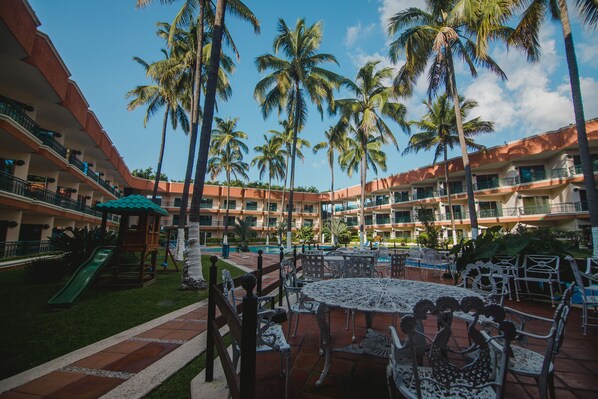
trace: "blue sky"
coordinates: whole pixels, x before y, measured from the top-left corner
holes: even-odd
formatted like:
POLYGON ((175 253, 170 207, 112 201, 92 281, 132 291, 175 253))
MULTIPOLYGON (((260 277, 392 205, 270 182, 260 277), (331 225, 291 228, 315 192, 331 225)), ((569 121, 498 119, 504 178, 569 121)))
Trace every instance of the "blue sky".
MULTIPOLYGON (((106 0, 97 2, 74 0, 29 0, 42 24, 39 29, 48 34, 98 118, 131 169, 156 165, 161 129, 161 114, 143 128, 144 110, 126 111, 125 93, 137 85, 147 83, 142 69, 131 57, 138 56, 148 61, 160 60, 160 48, 165 45, 155 34, 157 21, 170 22, 181 4, 161 5, 159 0, 144 9, 136 9, 134 0, 106 0)), ((278 19, 282 18, 291 26, 300 17, 310 24, 320 20, 324 23, 324 36, 321 51, 335 54, 340 65, 330 65, 329 69, 353 79, 359 67, 370 59, 381 59, 383 65, 393 66, 387 59, 389 39, 386 35, 384 27, 389 16, 409 6, 423 7, 423 0, 305 0, 301 1, 279 0, 247 1, 245 1, 261 22, 261 35, 255 35, 250 25, 230 16, 226 21, 242 57, 231 80, 233 95, 229 103, 221 103, 218 117, 239 117, 238 127, 249 135, 249 148, 261 144, 263 134, 272 129, 278 129, 279 117, 275 114, 264 120, 253 97, 253 89, 261 76, 254 66, 254 57, 272 51, 272 44, 278 19)), ((473 81, 462 68, 457 77, 461 95, 478 100, 480 105, 473 114, 495 122, 496 133, 478 138, 480 143, 491 146, 551 130, 574 123, 560 26, 547 22, 541 36, 543 55, 540 63, 530 64, 516 51, 507 52, 504 47, 492 48, 492 54, 507 74, 509 81, 503 82, 484 71, 473 81)), ((598 43, 596 32, 580 30, 572 3, 570 4, 587 120, 598 116, 598 43)), ((330 172, 323 154, 313 155, 310 149, 303 164, 298 163, 295 185, 312 186, 324 190, 330 187, 330 172)), ((182 180, 186 165, 188 138, 180 131, 168 131, 164 171, 172 179, 182 180)), ((379 178, 432 163, 432 153, 424 153, 403 157, 388 147, 388 172, 380 172, 379 178)), ((336 121, 325 115, 323 121, 315 109, 310 111, 307 125, 301 135, 314 144, 323 140, 323 132, 336 121)), ((399 100, 407 105, 409 119, 415 120, 422 115, 426 83, 422 78, 412 98, 399 100)), ((336 188, 360 183, 357 173, 351 179, 337 168, 335 172, 336 188)), ((405 147, 408 137, 394 124, 395 133, 401 149, 405 147)), ((253 169, 249 174, 252 180, 258 180, 257 172, 253 169)), ((251 151, 247 157, 248 162, 254 155, 251 151)), ((368 179, 375 177, 369 171, 368 179)))

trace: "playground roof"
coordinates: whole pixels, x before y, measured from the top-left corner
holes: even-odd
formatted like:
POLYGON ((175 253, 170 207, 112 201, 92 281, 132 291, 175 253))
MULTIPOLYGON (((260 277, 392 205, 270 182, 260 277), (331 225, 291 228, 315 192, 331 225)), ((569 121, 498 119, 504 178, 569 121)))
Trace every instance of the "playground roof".
POLYGON ((95 205, 95 209, 103 212, 121 214, 131 214, 156 213, 163 216, 168 216, 168 212, 144 196, 138 195, 131 195, 95 205))

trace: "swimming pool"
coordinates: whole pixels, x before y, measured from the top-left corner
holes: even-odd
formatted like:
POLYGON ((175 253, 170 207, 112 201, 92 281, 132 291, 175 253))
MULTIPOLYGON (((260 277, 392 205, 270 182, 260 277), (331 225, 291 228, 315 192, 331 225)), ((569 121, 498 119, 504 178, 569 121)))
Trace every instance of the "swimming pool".
MULTIPOLYGON (((280 254, 280 246, 272 246, 274 245, 267 246, 261 245, 263 246, 249 246, 250 252, 257 253, 261 249, 263 253, 270 254, 280 254)), ((202 252, 213 253, 222 253, 222 246, 216 247, 201 247, 202 252)), ((236 245, 230 245, 230 252, 236 252, 236 245)), ((325 250, 330 250, 330 247, 320 247, 320 249, 325 250)), ((298 252, 301 252, 301 247, 297 245, 298 252)), ((316 249, 313 247, 312 245, 312 249, 316 249)))

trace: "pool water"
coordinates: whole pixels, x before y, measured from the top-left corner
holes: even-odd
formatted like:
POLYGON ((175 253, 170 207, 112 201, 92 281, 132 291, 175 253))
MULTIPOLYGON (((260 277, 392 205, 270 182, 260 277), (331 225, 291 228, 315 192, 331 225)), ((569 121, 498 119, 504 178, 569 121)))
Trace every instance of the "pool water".
MULTIPOLYGON (((280 254, 280 246, 269 245, 271 246, 249 246, 250 252, 257 253, 260 249, 266 254, 280 254)), ((201 247, 202 252, 213 253, 221 253, 223 248, 219 246, 217 247, 201 247)), ((230 252, 236 252, 236 245, 230 245, 230 252)), ((320 249, 325 250, 330 250, 330 247, 320 247, 320 249)), ((301 252, 301 247, 297 246, 298 252, 301 252)), ((316 249, 313 247, 312 245, 312 249, 316 249)))

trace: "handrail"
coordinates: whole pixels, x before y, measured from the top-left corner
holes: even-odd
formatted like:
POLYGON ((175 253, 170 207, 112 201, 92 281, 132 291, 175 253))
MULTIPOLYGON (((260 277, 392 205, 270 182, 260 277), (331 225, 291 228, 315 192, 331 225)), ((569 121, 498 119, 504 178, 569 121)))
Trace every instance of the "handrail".
POLYGON ((12 241, 0 242, 0 259, 6 259, 30 255, 37 255, 52 252, 56 250, 53 246, 50 240, 37 240, 35 241, 12 241))

